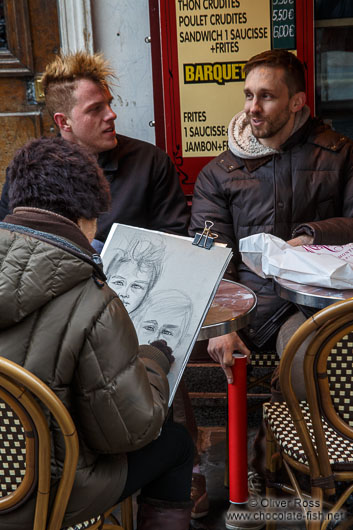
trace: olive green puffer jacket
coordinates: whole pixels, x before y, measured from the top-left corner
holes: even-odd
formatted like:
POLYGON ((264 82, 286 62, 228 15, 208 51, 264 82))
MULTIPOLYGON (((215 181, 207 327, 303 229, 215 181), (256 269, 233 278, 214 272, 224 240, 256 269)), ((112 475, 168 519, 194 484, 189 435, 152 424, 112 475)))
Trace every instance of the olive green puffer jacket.
MULTIPOLYGON (((102 280, 90 255, 63 238, 46 239, 47 234, 0 223, 0 355, 20 364, 40 378, 59 396, 70 412, 78 429, 80 444, 80 457, 74 486, 65 520, 66 525, 97 515, 116 502, 124 487, 127 474, 127 461, 125 453, 142 447, 157 437, 167 412, 169 390, 165 372, 169 370, 163 365, 166 361, 162 353, 153 347, 146 346, 141 354, 133 325, 123 305, 117 296, 102 280)), ((10 513, 0 516, 1 530, 32 528, 31 521, 34 500, 30 499, 16 515, 10 513)), ((50 419, 53 438, 52 471, 53 484, 60 474, 63 460, 63 443, 54 422, 50 419)))

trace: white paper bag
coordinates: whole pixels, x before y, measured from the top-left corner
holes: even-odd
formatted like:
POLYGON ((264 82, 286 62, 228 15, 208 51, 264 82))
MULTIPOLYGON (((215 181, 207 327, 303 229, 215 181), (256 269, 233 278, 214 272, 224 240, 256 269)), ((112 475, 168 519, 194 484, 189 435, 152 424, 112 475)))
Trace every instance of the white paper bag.
POLYGON ((340 289, 353 289, 353 243, 332 246, 324 245, 308 245, 293 247, 281 239, 267 233, 261 233, 244 238, 239 241, 239 247, 244 263, 252 270, 262 277, 278 277, 296 282, 310 285, 340 289))

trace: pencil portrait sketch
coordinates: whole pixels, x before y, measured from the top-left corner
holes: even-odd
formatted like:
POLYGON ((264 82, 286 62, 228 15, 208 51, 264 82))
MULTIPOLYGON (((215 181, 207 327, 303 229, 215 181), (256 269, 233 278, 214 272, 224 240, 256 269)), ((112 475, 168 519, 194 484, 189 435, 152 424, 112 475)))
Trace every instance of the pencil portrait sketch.
POLYGON ((156 340, 164 339, 173 352, 181 343, 186 338, 193 312, 193 305, 189 296, 181 291, 174 289, 169 290, 153 292, 149 297, 146 304, 145 312, 141 316, 140 320, 135 323, 136 329, 140 344, 150 344, 156 340))
POLYGON ((146 238, 135 238, 130 242, 126 242, 126 244, 113 250, 111 260, 107 262, 105 270, 108 285, 116 292, 133 320, 138 317, 139 313, 143 312, 144 306, 149 294, 157 282, 161 274, 163 267, 165 248, 162 240, 153 242, 146 238))
POLYGON ((130 316, 135 327, 139 344, 147 344, 163 339, 172 350, 174 359, 167 377, 170 388, 169 406, 172 403, 177 387, 211 303, 215 292, 232 255, 231 249, 215 245, 209 250, 193 245, 190 238, 114 223, 101 254, 108 285, 117 293, 130 316))

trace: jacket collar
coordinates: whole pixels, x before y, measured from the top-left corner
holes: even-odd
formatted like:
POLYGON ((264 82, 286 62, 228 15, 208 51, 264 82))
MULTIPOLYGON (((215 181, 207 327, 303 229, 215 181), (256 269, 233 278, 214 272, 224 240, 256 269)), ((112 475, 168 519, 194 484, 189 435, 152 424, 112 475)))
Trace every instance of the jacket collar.
POLYGON ((14 213, 6 216, 3 223, 0 223, 0 227, 15 232, 24 233, 60 248, 91 264, 95 271, 98 277, 104 280, 106 276, 103 274, 102 263, 100 257, 91 246, 87 239, 77 225, 70 220, 56 213, 37 208, 15 208, 14 213))
POLYGON ((216 160, 217 165, 221 167, 225 172, 230 173, 236 170, 245 166, 249 172, 255 171, 259 167, 260 167, 272 159, 273 154, 259 158, 253 159, 244 159, 234 155, 230 150, 229 150, 221 154, 216 160))
POLYGON ((105 171, 110 172, 114 172, 118 170, 118 166, 119 144, 119 136, 117 135, 118 144, 112 149, 108 151, 103 152, 98 155, 98 163, 101 168, 105 171))

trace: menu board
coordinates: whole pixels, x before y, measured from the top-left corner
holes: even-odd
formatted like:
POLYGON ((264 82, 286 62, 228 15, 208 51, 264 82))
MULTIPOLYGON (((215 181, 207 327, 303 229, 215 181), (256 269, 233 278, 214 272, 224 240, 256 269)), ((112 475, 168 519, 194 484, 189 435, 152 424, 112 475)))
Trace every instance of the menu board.
POLYGON ((272 0, 271 4, 272 24, 272 49, 283 49, 292 50, 296 49, 296 11, 295 0, 272 0))
POLYGON ((297 0, 150 0, 151 4, 158 2, 160 20, 161 54, 163 96, 158 98, 163 104, 165 147, 177 169, 185 194, 192 194, 194 183, 199 172, 206 163, 228 148, 228 125, 233 116, 242 110, 244 105, 244 66, 250 57, 269 49, 285 49, 296 50, 296 17, 300 11, 297 0))
POLYGON ((177 0, 176 5, 176 24, 179 70, 179 85, 181 112, 182 151, 184 157, 199 156, 206 153, 210 156, 216 156, 228 147, 227 127, 240 102, 244 100, 243 91, 244 72, 243 68, 248 58, 271 46, 270 6, 268 0, 259 0, 252 2, 245 0, 177 0), (222 104, 227 100, 227 105, 222 104))

